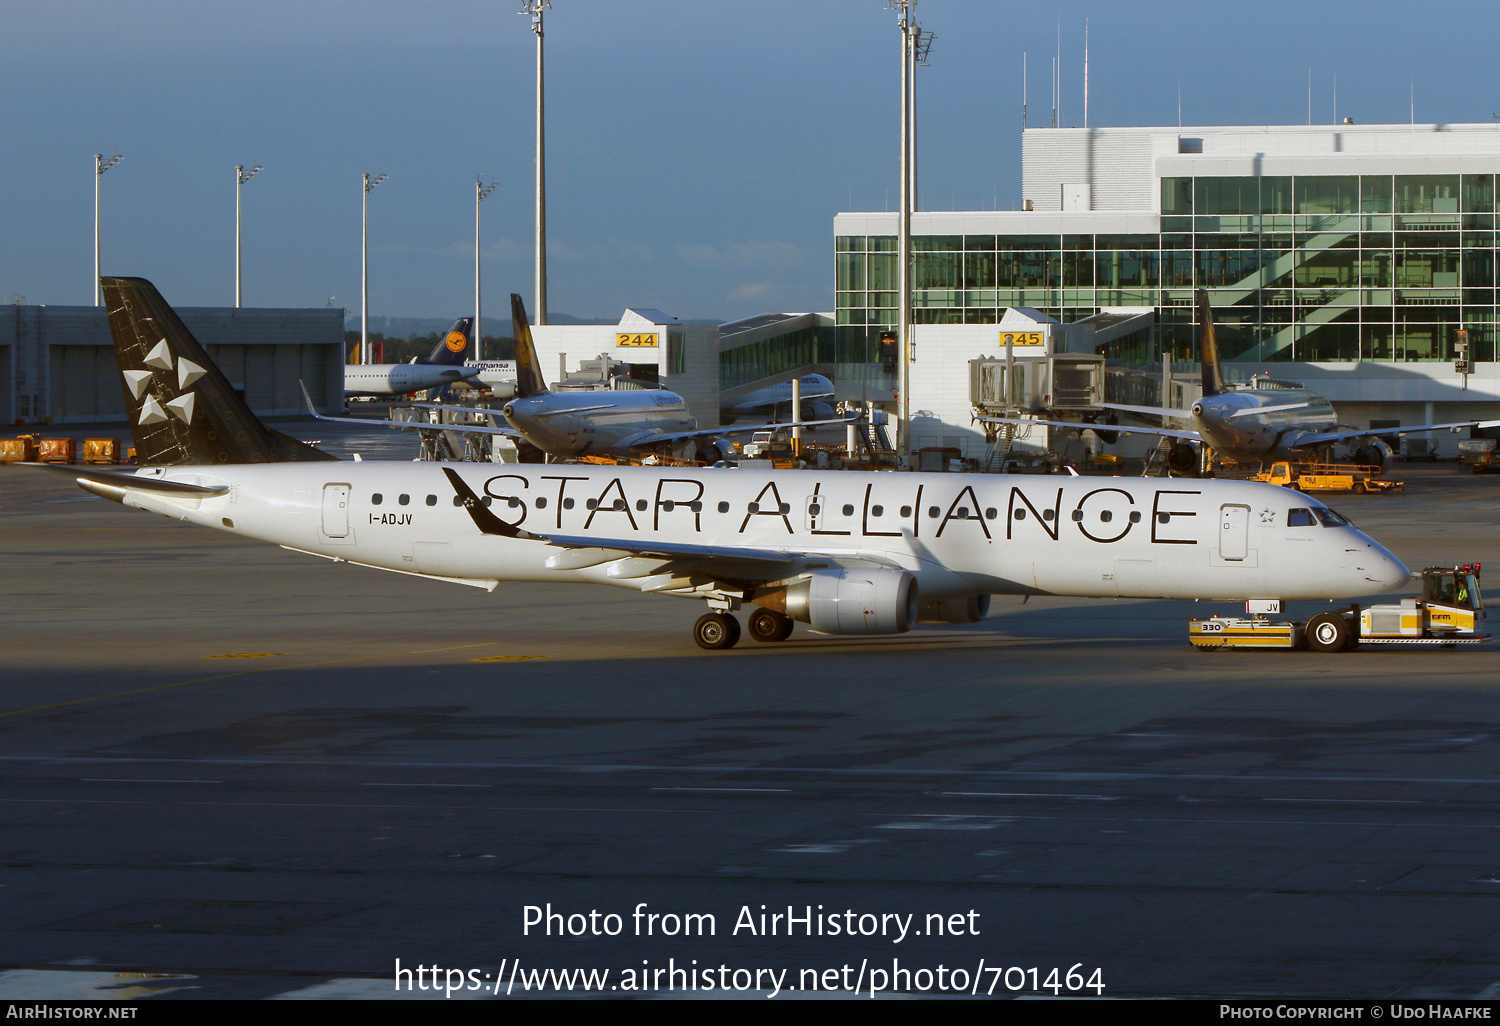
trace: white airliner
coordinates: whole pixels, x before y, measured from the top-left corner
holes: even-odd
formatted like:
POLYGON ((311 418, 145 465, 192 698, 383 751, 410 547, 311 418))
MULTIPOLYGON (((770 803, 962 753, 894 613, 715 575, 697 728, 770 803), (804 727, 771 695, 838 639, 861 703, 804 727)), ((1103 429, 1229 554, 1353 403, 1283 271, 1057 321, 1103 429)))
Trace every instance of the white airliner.
MULTIPOLYGON (((552 457, 565 460, 595 454, 631 457, 688 443, 699 462, 710 463, 731 454, 726 436, 795 425, 791 424, 764 424, 700 429, 682 396, 665 389, 573 392, 551 392, 545 384, 520 296, 511 295, 516 344, 515 396, 500 411, 510 427, 435 425, 405 421, 379 422, 398 429, 461 431, 518 438, 552 457)), ((803 427, 844 422, 836 420, 796 421, 803 427)), ((315 413, 308 399, 309 410, 319 419, 340 420, 315 413)))
POLYGON ((706 601, 710 610, 695 623, 694 638, 704 649, 730 648, 741 635, 733 611, 749 605, 752 638, 784 641, 797 620, 829 635, 890 635, 923 623, 972 623, 984 618, 992 594, 1291 600, 1334 599, 1392 590, 1409 583, 1408 570, 1387 550, 1315 500, 1277 487, 1245 482, 1105 478, 584 466, 545 466, 333 461, 317 449, 265 431, 151 284, 140 278, 103 278, 104 295, 142 468, 130 471, 54 466, 89 491, 132 507, 339 561, 488 589, 504 580, 591 583, 706 601), (1288 517, 1291 505, 1316 514, 1316 525, 1288 517))
POLYGON ((481 367, 465 365, 465 360, 472 352, 470 333, 472 318, 459 318, 424 360, 401 364, 346 365, 344 391, 346 396, 373 396, 402 395, 466 381, 480 377, 481 367))
POLYGON ((1107 428, 1084 424, 979 416, 978 420, 991 423, 1036 424, 1075 428, 1091 426, 1108 443, 1118 431, 1157 435, 1178 439, 1167 459, 1172 469, 1188 473, 1198 466, 1198 456, 1191 443, 1206 444, 1222 456, 1241 461, 1278 457, 1309 458, 1319 448, 1365 439, 1353 456, 1358 463, 1383 466, 1393 453, 1377 436, 1500 425, 1500 420, 1473 421, 1378 429, 1340 429, 1331 403, 1321 394, 1292 382, 1262 379, 1243 386, 1226 386, 1221 371, 1211 311, 1205 289, 1197 292, 1203 372, 1203 397, 1189 409, 1102 403, 1101 408, 1191 422, 1193 428, 1173 429, 1130 424, 1107 428))
MULTIPOLYGON (((787 381, 755 390, 741 397, 725 408, 725 413, 737 416, 750 415, 775 416, 783 407, 790 411, 792 399, 792 382, 787 381)), ((831 401, 835 394, 833 384, 825 375, 812 373, 798 377, 802 410, 791 411, 793 420, 799 417, 809 420, 834 418, 835 413, 831 401)))

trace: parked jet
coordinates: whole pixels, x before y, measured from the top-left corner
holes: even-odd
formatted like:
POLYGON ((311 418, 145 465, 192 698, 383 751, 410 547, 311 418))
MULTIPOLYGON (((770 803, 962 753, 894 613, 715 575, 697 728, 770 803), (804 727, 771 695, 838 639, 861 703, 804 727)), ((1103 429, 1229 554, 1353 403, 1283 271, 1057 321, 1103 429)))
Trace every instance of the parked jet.
POLYGON ((465 361, 473 352, 471 337, 472 318, 460 317, 425 359, 402 364, 346 365, 344 395, 376 396, 408 394, 472 379, 481 375, 481 368, 465 366, 465 361))
MULTIPOLYGON (((1344 442, 1360 442, 1353 456, 1357 463, 1384 466, 1392 454, 1388 445, 1378 437, 1398 431, 1403 434, 1500 425, 1500 420, 1427 424, 1411 427, 1368 429, 1340 429, 1332 404, 1322 395, 1293 382, 1259 379, 1247 385, 1226 385, 1223 378, 1207 294, 1203 289, 1197 291, 1204 396, 1189 409, 1105 403, 1099 405, 1110 410, 1190 422, 1193 428, 1174 429, 1131 424, 1097 430, 1106 442, 1118 431, 1160 435, 1178 440, 1167 457, 1171 469, 1189 473, 1198 466, 1198 455, 1191 443, 1206 444, 1217 453, 1235 460, 1312 457, 1316 450, 1344 442)), ((1072 423, 981 416, 976 419, 990 423, 1037 424, 1075 428, 1091 426, 1072 423)))
POLYGON ((448 464, 409 462, 277 462, 319 458, 311 447, 289 449, 259 424, 148 281, 104 277, 103 290, 141 467, 125 471, 48 465, 94 494, 143 510, 343 562, 488 589, 505 580, 594 583, 706 601, 710 610, 695 623, 694 638, 704 649, 730 648, 741 635, 733 610, 751 605, 750 632, 758 641, 784 641, 798 620, 824 635, 902 634, 917 623, 972 623, 985 617, 991 594, 1238 599, 1332 599, 1390 590, 1409 583, 1409 572, 1391 553, 1313 498, 1250 482, 1101 479, 686 468, 448 464), (1317 526, 1289 518, 1290 504, 1317 512, 1317 526), (224 425, 247 427, 230 451, 224 425))
POLYGON ((755 415, 776 417, 783 408, 788 411, 791 419, 832 419, 836 414, 831 402, 834 395, 834 386, 828 378, 820 374, 807 374, 799 377, 801 410, 791 411, 792 395, 792 383, 788 381, 752 391, 725 408, 724 413, 735 416, 755 415))
MULTIPOLYGON (((515 397, 500 410, 510 427, 438 425, 397 421, 387 422, 392 428, 455 431, 499 435, 519 439, 553 457, 564 459, 593 454, 633 457, 684 443, 692 444, 699 462, 712 463, 730 452, 726 436, 794 425, 759 424, 701 429, 681 396, 666 389, 570 392, 552 392, 546 386, 520 296, 511 295, 516 344, 515 397)), ((804 427, 844 421, 796 421, 804 427)))

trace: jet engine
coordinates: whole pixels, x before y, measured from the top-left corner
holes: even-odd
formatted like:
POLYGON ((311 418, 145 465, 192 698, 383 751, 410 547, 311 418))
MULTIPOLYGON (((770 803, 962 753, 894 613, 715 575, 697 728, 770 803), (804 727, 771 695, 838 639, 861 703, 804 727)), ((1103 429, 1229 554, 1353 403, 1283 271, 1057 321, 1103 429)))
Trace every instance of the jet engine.
POLYGON ((1378 438, 1374 438, 1368 441, 1352 453, 1354 462, 1361 465, 1374 466, 1384 469, 1388 464, 1393 455, 1393 451, 1388 444, 1378 438))
POLYGON ((835 418, 836 412, 833 407, 827 403, 819 401, 803 401, 801 405, 801 420, 830 420, 835 418))
POLYGON ((1091 426, 1100 442, 1107 445, 1114 445, 1119 441, 1120 435, 1119 430, 1106 430, 1096 425, 1100 424, 1117 425, 1119 421, 1117 414, 1111 412, 1102 417, 1085 415, 1085 422, 1091 426))
POLYGON ((785 614, 791 619, 810 624, 813 630, 831 635, 882 635, 908 632, 917 620, 918 591, 915 577, 909 571, 888 569, 868 570, 831 570, 817 572, 785 588, 785 614))
POLYGON ((1199 457, 1197 451, 1192 445, 1185 442, 1176 442, 1170 446, 1167 458, 1168 467, 1177 474, 1197 476, 1199 457))
POLYGON ((971 624, 981 622, 986 618, 990 605, 990 596, 986 594, 942 600, 921 601, 917 623, 922 624, 971 624))

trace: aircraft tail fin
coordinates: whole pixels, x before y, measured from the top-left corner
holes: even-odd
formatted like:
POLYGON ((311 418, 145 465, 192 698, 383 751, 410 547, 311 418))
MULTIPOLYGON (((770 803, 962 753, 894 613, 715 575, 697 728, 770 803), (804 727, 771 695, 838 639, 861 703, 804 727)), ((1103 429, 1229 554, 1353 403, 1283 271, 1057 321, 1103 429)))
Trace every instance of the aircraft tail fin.
POLYGON ((531 334, 529 324, 521 297, 512 293, 511 298, 513 326, 516 343, 517 376, 516 397, 521 398, 548 393, 531 334))
POLYGON ((150 281, 141 278, 101 277, 100 281, 139 465, 148 466, 206 465, 328 460, 337 458, 262 424, 150 281))
POLYGON ((474 319, 470 317, 459 317, 423 362, 427 364, 462 366, 467 359, 474 357, 477 348, 474 344, 472 331, 474 319))
POLYGON ((1214 324, 1206 290, 1200 288, 1197 292, 1202 372, 1203 396, 1209 396, 1219 394, 1225 391, 1216 341, 1214 324))

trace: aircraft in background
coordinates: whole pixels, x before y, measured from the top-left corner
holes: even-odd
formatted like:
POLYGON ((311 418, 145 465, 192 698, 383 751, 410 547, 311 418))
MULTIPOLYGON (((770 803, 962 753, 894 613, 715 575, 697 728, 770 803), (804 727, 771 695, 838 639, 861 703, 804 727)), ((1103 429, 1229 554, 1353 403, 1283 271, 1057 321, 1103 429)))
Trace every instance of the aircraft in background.
POLYGON ((837 415, 832 403, 819 400, 833 400, 835 387, 826 376, 819 374, 807 374, 799 377, 801 410, 791 411, 792 383, 788 381, 752 391, 725 407, 723 413, 732 416, 756 415, 776 417, 784 407, 788 410, 792 419, 832 419, 837 415))
MULTIPOLYGON (((700 429, 682 396, 665 389, 553 392, 545 384, 521 298, 512 293, 513 324, 516 337, 515 396, 499 410, 509 426, 441 424, 401 421, 379 422, 395 428, 498 435, 522 441, 554 458, 568 459, 586 455, 607 455, 633 458, 686 443, 692 446, 697 462, 711 463, 733 454, 727 436, 794 426, 808 427, 845 422, 841 419, 700 429)), ((418 408, 461 411, 491 419, 490 410, 415 404, 418 408)), ((336 421, 342 419, 317 414, 308 400, 313 417, 336 421)))
POLYGON ((589 466, 556 467, 340 460, 264 429, 152 285, 142 278, 101 278, 140 466, 131 470, 28 464, 72 477, 84 490, 138 509, 334 560, 490 590, 503 580, 592 583, 707 602, 692 634, 703 649, 731 648, 741 635, 733 610, 753 606, 748 629, 759 642, 784 641, 799 620, 821 634, 867 636, 903 633, 918 623, 969 624, 985 618, 991 594, 1276 600, 1333 599, 1407 586, 1410 573, 1392 554, 1314 499, 1270 485, 1239 481, 1163 482, 1153 479, 1021 478, 998 475, 589 466), (1292 522, 1290 504, 1319 511, 1318 524, 1292 522))
POLYGON ((346 365, 344 391, 345 396, 384 396, 408 394, 475 379, 481 375, 481 368, 466 366, 465 361, 472 353, 472 318, 460 317, 425 359, 415 359, 409 363, 395 364, 346 365))
POLYGON ((1193 428, 1174 429, 1132 424, 1102 426, 1021 418, 977 416, 981 422, 1094 429, 1107 444, 1119 432, 1160 435, 1177 440, 1168 456, 1168 466, 1177 472, 1194 473, 1200 462, 1195 445, 1208 445, 1217 454, 1239 461, 1279 458, 1312 459, 1319 450, 1339 443, 1365 440, 1352 455, 1361 464, 1384 467, 1393 453, 1380 436, 1500 425, 1500 420, 1472 421, 1377 429, 1340 429, 1334 409, 1326 397, 1297 383, 1262 378, 1245 385, 1226 385, 1223 378, 1206 290, 1197 289, 1203 395, 1190 409, 1100 403, 1104 409, 1190 422, 1193 428))

